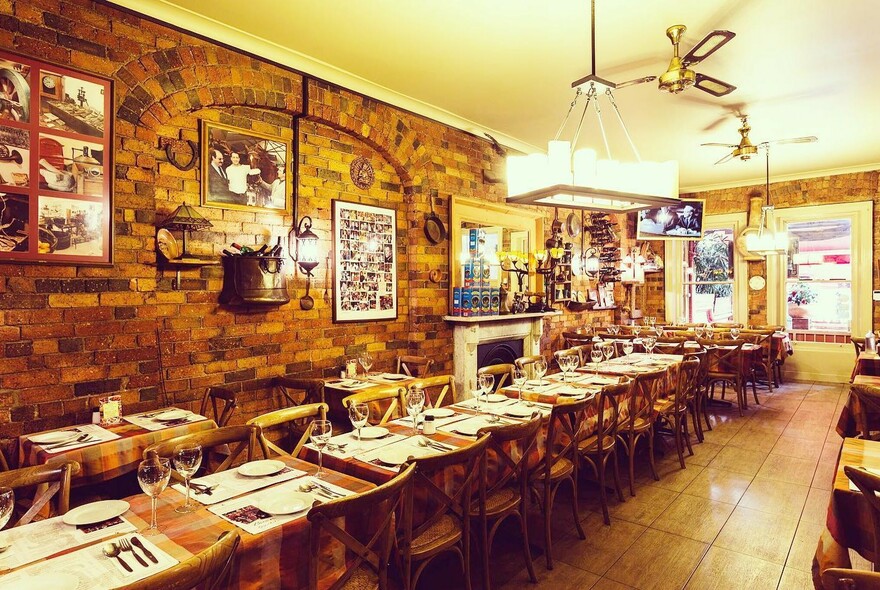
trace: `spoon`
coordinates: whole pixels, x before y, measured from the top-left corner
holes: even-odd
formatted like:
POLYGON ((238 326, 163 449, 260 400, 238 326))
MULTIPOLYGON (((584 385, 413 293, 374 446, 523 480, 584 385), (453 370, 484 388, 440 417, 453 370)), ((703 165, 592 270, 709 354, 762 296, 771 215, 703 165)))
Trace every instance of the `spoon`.
POLYGON ((423 436, 416 437, 416 444, 421 447, 432 448, 436 450, 445 451, 451 450, 437 442, 429 439, 423 436))
POLYGON ((116 558, 126 571, 131 572, 133 571, 131 567, 124 561, 120 555, 121 548, 115 543, 111 542, 103 545, 102 549, 102 553, 109 558, 116 558))
POLYGON ((5 552, 12 547, 12 543, 11 542, 7 542, 4 544, 0 544, 0 554, 4 553, 5 552))

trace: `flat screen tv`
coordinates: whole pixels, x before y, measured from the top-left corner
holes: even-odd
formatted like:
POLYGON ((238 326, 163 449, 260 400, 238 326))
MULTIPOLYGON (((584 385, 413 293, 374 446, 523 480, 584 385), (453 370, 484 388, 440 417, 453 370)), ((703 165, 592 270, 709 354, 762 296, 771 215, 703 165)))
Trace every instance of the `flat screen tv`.
POLYGON ((656 240, 677 239, 694 240, 702 238, 703 232, 703 221, 704 201, 697 199, 682 199, 679 205, 656 208, 638 211, 638 240, 656 240))

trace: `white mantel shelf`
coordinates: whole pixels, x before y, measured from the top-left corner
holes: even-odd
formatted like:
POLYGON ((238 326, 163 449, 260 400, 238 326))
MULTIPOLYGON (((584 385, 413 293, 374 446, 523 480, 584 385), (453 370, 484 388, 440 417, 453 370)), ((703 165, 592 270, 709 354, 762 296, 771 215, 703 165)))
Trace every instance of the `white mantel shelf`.
POLYGON ((554 312, 510 314, 493 316, 470 316, 466 317, 458 316, 443 316, 443 320, 455 324, 469 324, 495 322, 516 321, 537 318, 549 317, 562 315, 561 311, 554 312))

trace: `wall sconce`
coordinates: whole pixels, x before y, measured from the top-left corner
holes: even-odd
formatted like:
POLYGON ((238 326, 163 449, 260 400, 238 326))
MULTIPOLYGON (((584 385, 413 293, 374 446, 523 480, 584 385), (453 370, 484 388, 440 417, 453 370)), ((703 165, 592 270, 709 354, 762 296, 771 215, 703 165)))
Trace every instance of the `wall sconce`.
POLYGON ((311 310, 314 306, 314 299, 309 295, 312 272, 318 265, 318 236, 311 231, 312 221, 310 217, 303 215, 296 228, 291 228, 288 237, 288 252, 295 251, 293 259, 307 278, 306 290, 304 295, 300 298, 300 307, 304 310, 311 310), (295 250, 290 248, 291 233, 296 241, 295 250))
POLYGON ((594 278, 599 275, 600 267, 600 259, 596 248, 591 247, 582 253, 583 261, 582 266, 585 274, 590 278, 594 278))
POLYGON ((190 256, 187 250, 187 232, 194 231, 198 231, 212 227, 212 223, 208 220, 192 207, 186 204, 182 204, 159 226, 163 229, 174 231, 181 231, 182 235, 182 246, 180 255, 169 260, 182 259, 190 256))
POLYGON ((644 273, 644 267, 645 259, 641 254, 639 248, 633 248, 630 254, 624 257, 620 266, 621 273, 620 278, 621 282, 630 283, 644 283, 645 278, 644 273))

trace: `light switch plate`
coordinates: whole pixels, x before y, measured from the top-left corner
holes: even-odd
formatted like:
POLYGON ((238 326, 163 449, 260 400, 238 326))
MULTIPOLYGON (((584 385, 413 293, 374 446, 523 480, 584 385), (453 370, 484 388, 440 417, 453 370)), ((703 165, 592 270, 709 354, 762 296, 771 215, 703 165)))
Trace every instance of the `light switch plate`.
POLYGON ((875 301, 880 301, 880 290, 874 290, 872 293, 872 300, 875 301))

